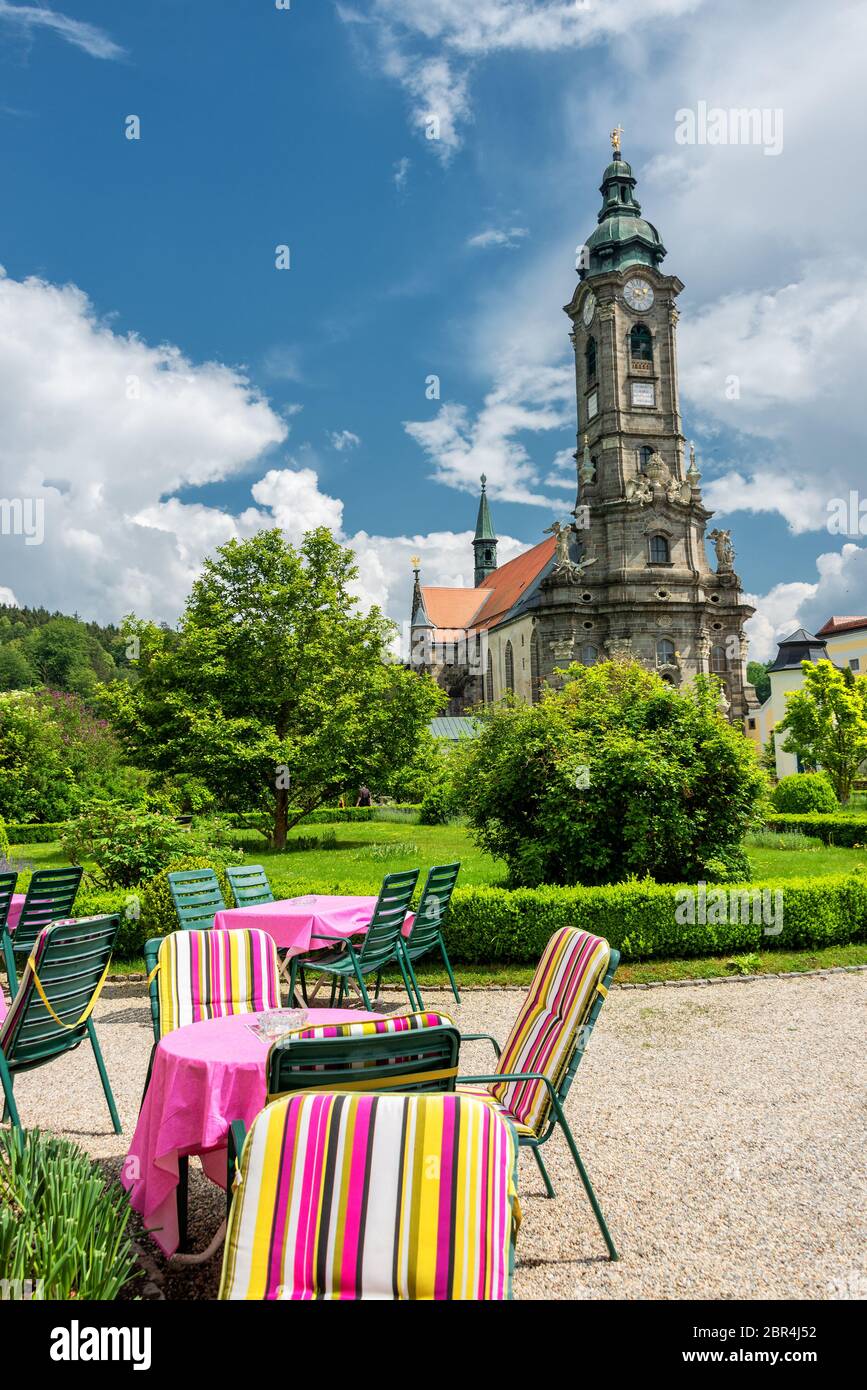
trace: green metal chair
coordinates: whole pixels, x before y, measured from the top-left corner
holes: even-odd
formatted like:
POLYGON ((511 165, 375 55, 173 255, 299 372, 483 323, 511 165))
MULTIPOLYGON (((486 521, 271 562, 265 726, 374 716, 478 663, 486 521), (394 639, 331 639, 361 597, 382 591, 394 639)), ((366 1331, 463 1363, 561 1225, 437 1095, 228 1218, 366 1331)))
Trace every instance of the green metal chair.
POLYGON ((332 950, 319 951, 293 957, 291 961, 289 987, 291 999, 295 998, 296 984, 300 975, 303 997, 307 1003, 306 972, 313 971, 333 978, 332 998, 339 983, 339 1004, 351 982, 358 986, 366 1010, 370 1010, 371 1004, 364 980, 367 975, 376 974, 378 981, 385 966, 394 963, 398 965, 411 1005, 415 1002, 403 958, 400 939, 403 926, 419 876, 419 869, 391 874, 385 877, 362 945, 358 949, 348 939, 325 933, 312 933, 311 940, 328 940, 339 944, 332 950))
POLYGON ((454 887, 460 870, 460 862, 447 865, 434 866, 429 871, 412 929, 408 937, 402 938, 401 943, 404 958, 419 1008, 424 1009, 424 1003, 413 967, 413 962, 434 949, 439 949, 444 963, 456 1002, 460 1003, 460 997, 443 937, 442 930, 454 887))
POLYGON ((81 865, 63 868, 36 870, 32 876, 16 929, 11 933, 4 921, 2 936, 4 957, 8 976, 10 995, 14 995, 18 985, 16 956, 27 958, 43 928, 55 921, 70 917, 83 872, 81 865))
POLYGON ((0 931, 5 929, 17 881, 17 872, 1 872, 0 877, 0 931))
POLYGON ((227 875, 236 907, 242 907, 274 901, 274 895, 264 869, 261 865, 246 865, 227 869, 227 875))
MULTIPOLYGON (((5 1102, 4 1119, 8 1115, 15 1129, 22 1129, 13 1094, 13 1078, 20 1072, 35 1069, 78 1047, 87 1037, 91 1043, 115 1133, 122 1130, 91 1015, 108 972, 113 946, 121 923, 118 913, 71 921, 59 921, 42 930, 33 947, 9 1012, 0 1026, 0 1074, 5 1102)), ((58 1111, 63 1114, 63 1096, 58 1094, 58 1111)))
POLYGON ((216 873, 213 869, 175 871, 168 874, 168 881, 179 925, 182 930, 206 930, 213 927, 215 912, 224 910, 226 906, 216 873))
POLYGON ((619 1257, 565 1115, 565 1102, 584 1051, 621 958, 604 940, 572 927, 564 927, 551 937, 534 975, 523 1006, 502 1050, 491 1034, 462 1034, 462 1042, 484 1039, 492 1043, 498 1061, 494 1074, 458 1077, 459 1090, 486 1084, 486 1092, 471 1091, 495 1106, 514 1124, 521 1147, 529 1147, 539 1168, 549 1199, 555 1195, 540 1149, 558 1128, 563 1133, 612 1260, 619 1257))

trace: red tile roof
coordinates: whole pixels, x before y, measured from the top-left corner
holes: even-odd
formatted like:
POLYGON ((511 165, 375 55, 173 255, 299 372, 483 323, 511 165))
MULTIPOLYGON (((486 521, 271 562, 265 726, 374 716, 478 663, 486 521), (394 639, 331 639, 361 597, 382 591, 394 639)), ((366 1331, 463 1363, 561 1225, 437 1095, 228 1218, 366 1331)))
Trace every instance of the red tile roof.
POLYGON ((846 632, 867 628, 867 617, 849 617, 833 616, 818 631, 816 635, 822 637, 826 637, 846 632))
POLYGON ((456 629, 477 628, 491 628, 504 619, 549 562, 555 552, 556 538, 551 536, 493 572, 480 586, 472 588, 421 587, 427 614, 437 630, 437 640, 448 640, 456 629))

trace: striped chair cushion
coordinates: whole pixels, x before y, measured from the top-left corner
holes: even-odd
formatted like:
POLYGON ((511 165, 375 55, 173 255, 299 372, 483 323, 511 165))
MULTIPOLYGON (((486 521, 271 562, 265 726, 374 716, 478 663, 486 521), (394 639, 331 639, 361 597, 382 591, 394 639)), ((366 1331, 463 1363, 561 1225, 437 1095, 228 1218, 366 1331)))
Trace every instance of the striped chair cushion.
MULTIPOLYGON (((610 960, 610 948, 606 941, 575 928, 566 927, 552 936, 539 963, 524 1004, 498 1060, 496 1071, 500 1073, 541 1073, 549 1077, 556 1091, 575 1052, 579 1031, 589 1012, 610 960)), ((550 1117, 550 1098, 544 1082, 493 1082, 488 1089, 508 1116, 538 1135, 550 1117)))
POLYGON ((281 1008, 276 947, 271 936, 259 930, 232 930, 178 931, 166 937, 159 947, 157 982, 161 1036, 187 1024, 213 1018, 281 1008))
POLYGON ((362 1021, 308 1026, 295 1030, 291 1034, 292 1039, 316 1039, 360 1037, 414 1030, 439 1026, 455 1027, 453 1020, 445 1014, 426 1011, 362 1021))
POLYGON ((291 1095, 269 1104, 255 1119, 245 1145, 227 1232, 220 1295, 222 1299, 502 1300, 510 1297, 513 1242, 520 1216, 516 1194, 517 1143, 513 1130, 491 1107, 454 1095, 381 1096, 333 1093, 291 1095))
MULTIPOLYGON (((19 980, 18 988, 5 1017, 0 1024, 0 1049, 5 1053, 10 1053, 15 1036, 27 1010, 33 990, 33 968, 29 961, 34 960, 37 974, 49 942, 51 927, 47 926, 41 929, 35 940, 24 971, 19 980)), ((68 925, 64 918, 64 924, 68 925)))

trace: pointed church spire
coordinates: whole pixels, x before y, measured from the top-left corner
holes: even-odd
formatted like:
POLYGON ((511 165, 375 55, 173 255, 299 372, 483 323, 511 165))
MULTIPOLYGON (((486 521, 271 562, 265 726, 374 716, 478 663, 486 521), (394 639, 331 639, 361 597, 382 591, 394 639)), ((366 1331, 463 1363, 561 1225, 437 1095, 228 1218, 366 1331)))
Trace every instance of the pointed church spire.
POLYGON ((414 571, 414 583, 412 599, 411 620, 411 626, 415 628, 419 627, 432 628, 433 624, 428 616, 420 583, 420 557, 416 555, 410 558, 414 571))
POLYGON ((618 126, 611 133, 613 150, 612 159, 604 172, 600 191, 603 197, 602 207, 597 217, 598 225, 586 242, 586 250, 589 254, 589 265, 584 264, 580 270, 581 279, 597 273, 620 269, 633 264, 657 267, 667 253, 656 228, 641 216, 641 206, 635 194, 636 181, 630 165, 623 157, 620 145, 622 128, 618 126))
POLYGON ((497 539, 493 526, 486 490, 487 477, 483 473, 480 478, 481 490, 475 534, 473 543, 475 562, 475 586, 479 586, 489 574, 493 573, 497 567, 496 551, 497 539))

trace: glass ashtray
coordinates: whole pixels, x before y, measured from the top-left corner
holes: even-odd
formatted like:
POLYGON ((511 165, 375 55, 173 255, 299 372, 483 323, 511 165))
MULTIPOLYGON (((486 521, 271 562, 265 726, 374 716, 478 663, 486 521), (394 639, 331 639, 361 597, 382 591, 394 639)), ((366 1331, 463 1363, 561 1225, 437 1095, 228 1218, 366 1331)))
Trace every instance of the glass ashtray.
POLYGON ((271 1042, 275 1041, 289 1032, 302 1026, 307 1022, 308 1013, 306 1009, 290 1008, 265 1012, 260 1015, 258 1021, 258 1029, 263 1039, 271 1042))

